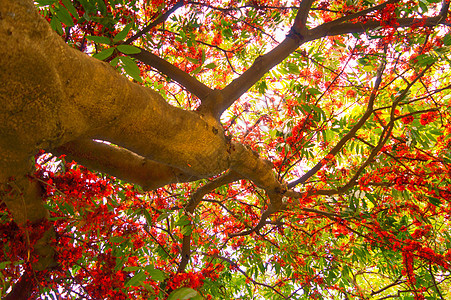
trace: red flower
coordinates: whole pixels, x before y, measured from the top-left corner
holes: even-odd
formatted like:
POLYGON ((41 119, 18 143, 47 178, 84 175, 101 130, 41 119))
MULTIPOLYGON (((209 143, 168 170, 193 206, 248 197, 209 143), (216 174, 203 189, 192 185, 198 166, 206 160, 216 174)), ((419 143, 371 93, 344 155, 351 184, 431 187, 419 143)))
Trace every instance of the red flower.
POLYGON ((413 122, 414 118, 412 115, 408 115, 410 116, 407 116, 401 119, 404 124, 409 124, 413 122))

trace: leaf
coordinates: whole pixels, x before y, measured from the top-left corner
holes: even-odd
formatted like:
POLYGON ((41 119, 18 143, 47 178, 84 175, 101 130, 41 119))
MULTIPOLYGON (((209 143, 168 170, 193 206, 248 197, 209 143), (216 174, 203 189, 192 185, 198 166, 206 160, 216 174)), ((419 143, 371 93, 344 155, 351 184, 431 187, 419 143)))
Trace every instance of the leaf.
POLYGON ((420 66, 425 66, 434 63, 437 59, 434 57, 430 55, 424 54, 417 56, 416 61, 417 59, 417 64, 420 66))
POLYGON ((110 238, 110 242, 113 243, 122 243, 125 239, 124 237, 120 236, 114 236, 110 238))
POLYGON ((126 267, 122 270, 127 272, 140 270, 143 268, 136 266, 129 266, 131 267, 126 267))
POLYGON ((443 39, 443 42, 445 46, 450 46, 451 44, 451 33, 449 33, 445 35, 443 39))
POLYGON ((429 198, 429 202, 434 205, 438 207, 442 204, 441 200, 437 198, 433 197, 427 197, 429 198))
POLYGON ((202 67, 200 66, 198 67, 190 73, 194 75, 199 73, 202 69, 202 67))
POLYGON ((62 25, 60 21, 57 17, 58 16, 53 16, 50 22, 50 24, 51 28, 59 34, 63 34, 62 25))
POLYGON ((125 287, 132 286, 140 286, 146 278, 146 274, 143 272, 141 271, 137 273, 125 284, 125 287))
POLYGON ((3 269, 5 269, 10 263, 11 265, 11 261, 4 261, 0 263, 0 270, 3 269))
POLYGON ((148 210, 144 208, 143 207, 142 212, 145 218, 148 225, 151 226, 153 225, 152 218, 148 210))
POLYGON ((120 60, 122 61, 125 72, 138 82, 142 82, 142 78, 140 76, 140 72, 139 68, 135 62, 131 59, 128 57, 121 57, 120 60))
POLYGON ((57 1, 58 0, 37 0, 35 1, 38 5, 39 6, 46 6, 51 5, 57 1))
POLYGON ((113 38, 113 42, 123 41, 121 40, 125 39, 133 24, 131 23, 129 23, 113 38))
POLYGON ((155 269, 154 266, 150 265, 149 265, 144 268, 148 274, 149 275, 150 275, 152 280, 157 281, 162 281, 166 279, 166 276, 164 272, 158 269, 155 269))
POLYGON ((172 214, 169 214, 171 213, 166 212, 161 214, 157 217, 157 222, 161 221, 161 220, 165 219, 172 214))
MULTIPOLYGON (((119 57, 117 57, 113 58, 110 62, 110 65, 116 68, 119 61, 119 57)), ((119 204, 117 203, 117 201, 115 205, 119 204)))
POLYGON ((206 65, 205 64, 204 68, 211 69, 213 69, 217 67, 215 63, 210 63, 206 65))
POLYGON ((426 13, 428 10, 427 4, 420 0, 419 3, 419 5, 422 11, 422 13, 426 13))
POLYGON ((190 62, 194 64, 199 64, 199 61, 197 59, 189 57, 186 57, 186 59, 190 62))
POLYGON ((74 26, 74 24, 71 16, 66 8, 62 6, 59 6, 55 13, 59 20, 67 26, 72 27, 70 26, 74 26))
POLYGON ((183 226, 189 224, 190 222, 189 218, 185 215, 182 215, 179 219, 175 224, 175 226, 183 226))
POLYGON ((111 45, 111 40, 109 38, 102 36, 86 36, 86 40, 87 39, 96 43, 111 45))
POLYGON ((72 16, 78 20, 79 19, 79 15, 78 15, 77 11, 70 0, 62 0, 63 3, 66 9, 70 12, 72 16))
POLYGON ((141 49, 138 48, 132 45, 118 45, 117 48, 119 51, 125 54, 136 54, 141 52, 141 49))
POLYGON ((92 56, 100 60, 104 60, 112 55, 115 49, 115 47, 111 47, 111 48, 106 49, 92 56))
POLYGON ((167 299, 168 300, 185 300, 189 299, 198 295, 198 292, 195 290, 191 288, 188 288, 184 287, 175 290, 171 293, 167 299))
POLYGON ((188 225, 186 226, 185 226, 181 229, 181 233, 186 236, 187 236, 192 233, 193 229, 193 227, 188 225))
POLYGON ((96 0, 95 2, 97 3, 99 11, 103 14, 102 15, 106 16, 107 10, 107 8, 105 4, 104 0, 96 0))

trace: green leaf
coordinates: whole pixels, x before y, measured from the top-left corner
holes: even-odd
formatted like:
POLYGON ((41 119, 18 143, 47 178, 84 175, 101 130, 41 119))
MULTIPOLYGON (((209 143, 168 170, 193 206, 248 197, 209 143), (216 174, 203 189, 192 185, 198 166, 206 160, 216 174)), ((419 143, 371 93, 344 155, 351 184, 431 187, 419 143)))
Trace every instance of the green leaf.
POLYGON ((447 34, 446 34, 443 39, 443 42, 445 46, 450 46, 451 44, 451 33, 447 34))
POLYGON ((433 197, 427 197, 429 198, 429 202, 434 205, 438 207, 442 204, 441 200, 437 198, 433 197))
POLYGON ((425 66, 434 63, 437 59, 431 55, 423 54, 416 57, 417 63, 417 64, 421 66, 425 66))
POLYGON ((97 0, 94 2, 96 2, 98 6, 98 10, 102 13, 102 15, 106 16, 107 10, 107 8, 105 4, 104 0, 97 0))
POLYGON ((217 67, 215 63, 210 63, 206 65, 205 64, 204 68, 211 69, 213 69, 217 67))
POLYGON ((0 263, 0 270, 3 269, 4 269, 10 264, 12 263, 9 261, 4 261, 0 263))
POLYGON ((322 92, 315 88, 308 88, 307 91, 308 92, 313 95, 317 95, 322 94, 322 92))
POLYGON ((150 214, 147 209, 144 208, 142 211, 143 214, 145 218, 148 225, 151 226, 153 225, 152 220, 152 218, 150 214))
POLYGON ((171 293, 167 299, 168 300, 185 300, 189 299, 198 295, 198 293, 196 290, 189 288, 184 287, 175 290, 171 293))
POLYGON ((55 11, 55 13, 59 20, 67 26, 72 27, 70 26, 74 26, 74 24, 72 18, 70 14, 66 8, 62 6, 58 6, 60 7, 55 11))
POLYGON ((126 272, 141 270, 143 268, 136 266, 132 266, 128 267, 126 267, 122 270, 126 272))
POLYGON ((175 224, 175 226, 183 226, 189 224, 190 222, 189 218, 185 215, 182 215, 179 219, 175 224))
POLYGON ((419 5, 422 11, 422 13, 426 13, 428 10, 427 4, 423 3, 425 2, 420 0, 419 3, 419 5))
POLYGON ((111 45, 111 40, 109 38, 102 36, 86 36, 86 40, 87 39, 96 43, 111 45))
POLYGON ((50 24, 51 28, 59 34, 63 34, 62 25, 59 19, 55 16, 51 18, 50 24))
POLYGON ((130 45, 118 45, 117 48, 119 51, 125 54, 136 54, 141 52, 142 51, 138 48, 134 46, 130 45))
POLYGON ((299 68, 299 66, 293 63, 288 62, 286 63, 287 69, 289 73, 298 74, 300 73, 299 68))
MULTIPOLYGON (((116 68, 119 61, 119 57, 117 57, 113 58, 110 62, 110 65, 116 68)), ((117 201, 115 205, 118 205, 117 201)))
POLYGON ((182 226, 181 232, 183 235, 188 236, 193 231, 193 227, 188 225, 183 227, 182 226))
POLYGON ((92 56, 100 60, 104 60, 112 55, 115 49, 115 47, 113 47, 104 50, 92 56))
POLYGON ((140 76, 140 72, 139 68, 135 62, 131 59, 128 57, 121 57, 120 60, 122 61, 125 72, 138 82, 142 82, 142 78, 140 76))
POLYGON ((194 75, 199 73, 202 69, 202 67, 200 66, 198 67, 190 73, 194 75))
POLYGON ((77 11, 70 0, 62 0, 62 2, 67 10, 71 13, 72 16, 78 20, 79 18, 78 12, 77 11))
POLYGON ((120 236, 114 236, 109 239, 111 243, 122 243, 125 239, 124 237, 120 236))
POLYGON ((149 275, 150 275, 152 280, 157 281, 162 281, 166 279, 166 276, 164 272, 158 269, 155 269, 154 266, 150 265, 149 265, 144 268, 148 274, 149 275))
POLYGON ((157 217, 157 222, 161 221, 161 220, 165 219, 172 214, 169 214, 171 213, 166 212, 164 213, 163 213, 157 217))
POLYGON ((186 59, 190 62, 194 64, 198 64, 199 62, 197 59, 189 57, 186 57, 186 59))
POLYGON ((131 23, 129 23, 113 38, 113 42, 115 42, 122 41, 127 35, 131 28, 133 24, 131 23))
POLYGON ((140 286, 146 278, 146 274, 145 273, 140 271, 141 272, 136 273, 125 285, 125 287, 132 286, 140 286))
POLYGON ((37 0, 35 1, 38 5, 39 6, 46 6, 51 5, 57 1, 58 0, 37 0))

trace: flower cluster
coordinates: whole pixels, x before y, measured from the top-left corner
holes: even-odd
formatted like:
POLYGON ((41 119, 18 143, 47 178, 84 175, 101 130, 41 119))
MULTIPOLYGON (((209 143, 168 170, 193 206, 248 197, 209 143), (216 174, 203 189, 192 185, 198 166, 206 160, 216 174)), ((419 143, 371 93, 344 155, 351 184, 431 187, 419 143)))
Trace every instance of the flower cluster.
POLYGON ((420 118, 420 122, 422 125, 426 125, 434 121, 438 116, 437 112, 433 111, 430 112, 422 114, 420 118))

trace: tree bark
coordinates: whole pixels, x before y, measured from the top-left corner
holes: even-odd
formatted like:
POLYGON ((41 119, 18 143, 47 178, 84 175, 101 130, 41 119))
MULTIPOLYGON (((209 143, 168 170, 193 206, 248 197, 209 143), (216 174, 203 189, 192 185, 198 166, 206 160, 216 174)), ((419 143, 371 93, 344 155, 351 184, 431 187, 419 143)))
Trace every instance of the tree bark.
MULTIPOLYGON (((214 110, 186 111, 169 105, 158 93, 132 82, 117 72, 108 64, 88 56, 70 47, 52 30, 47 22, 37 13, 31 0, 3 1, 0 7, 0 97, 0 152, 0 183, 9 188, 11 178, 20 178, 22 182, 15 197, 4 200, 20 225, 32 217, 33 221, 46 217, 47 213, 38 194, 31 192, 24 180, 34 169, 29 167, 33 157, 40 148, 73 156, 97 169, 141 184, 146 188, 156 188, 171 182, 178 182, 210 177, 231 169, 265 189, 273 202, 273 208, 280 207, 280 185, 272 173, 271 166, 242 145, 233 143, 226 136, 214 110), (124 148, 120 149, 93 143, 92 139, 104 140, 124 148), (132 167, 141 165, 134 174, 127 172, 132 167), (128 157, 128 163, 121 163, 121 158, 128 157), (107 152, 109 157, 100 157, 107 152), (30 216, 32 210, 36 216, 30 216)), ((221 96, 210 92, 209 99, 221 96)), ((199 93, 205 94, 205 87, 199 93)))

